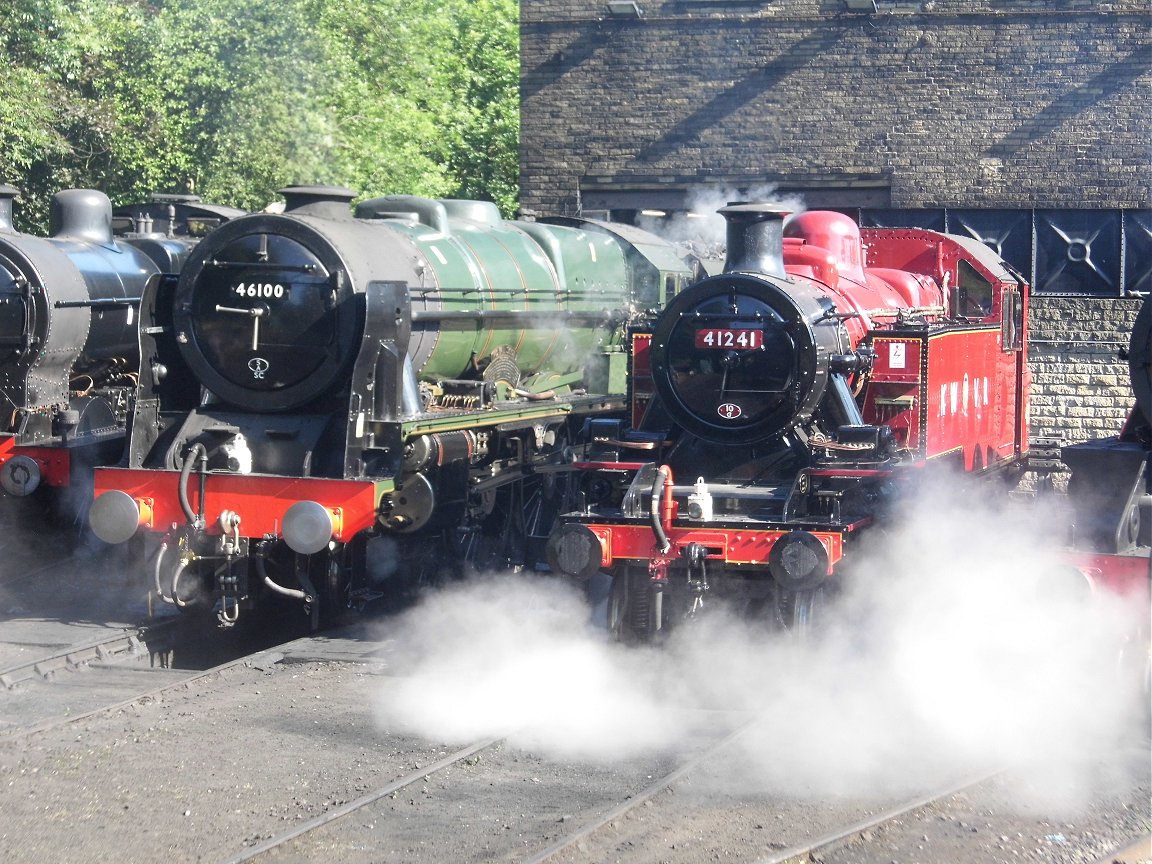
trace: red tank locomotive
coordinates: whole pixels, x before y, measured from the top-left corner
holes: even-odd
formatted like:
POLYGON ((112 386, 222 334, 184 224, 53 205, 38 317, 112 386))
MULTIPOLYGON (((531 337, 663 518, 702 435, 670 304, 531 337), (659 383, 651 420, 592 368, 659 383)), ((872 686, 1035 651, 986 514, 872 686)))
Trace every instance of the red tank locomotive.
POLYGON ((599 456, 584 465, 581 507, 563 516, 548 545, 552 569, 584 579, 600 571, 610 576, 609 627, 621 639, 648 639, 700 609, 706 595, 765 610, 783 627, 805 627, 818 600, 835 588, 851 567, 850 547, 880 520, 900 480, 937 464, 980 475, 1024 470, 1029 382, 1026 352, 1027 284, 992 251, 973 239, 914 229, 861 229, 843 213, 811 211, 791 217, 764 205, 734 204, 721 210, 728 223, 728 254, 723 273, 702 280, 673 299, 648 331, 632 337, 632 429, 607 421, 591 429, 599 456))

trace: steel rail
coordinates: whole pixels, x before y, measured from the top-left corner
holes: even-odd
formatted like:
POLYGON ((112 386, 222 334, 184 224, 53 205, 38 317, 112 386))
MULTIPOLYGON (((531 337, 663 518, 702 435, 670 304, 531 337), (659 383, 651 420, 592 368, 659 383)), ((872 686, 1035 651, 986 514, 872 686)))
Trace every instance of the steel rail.
POLYGON ((11 665, 0 670, 0 685, 10 690, 21 682, 36 678, 51 680, 58 672, 75 670, 96 662, 102 662, 125 654, 134 656, 147 649, 147 641, 172 629, 178 620, 174 618, 144 625, 122 627, 114 632, 96 638, 90 641, 68 646, 57 651, 11 665))
MULTIPOLYGON (((877 816, 824 836, 811 843, 787 849, 770 858, 757 860, 754 864, 802 864, 819 859, 819 852, 831 849, 864 832, 955 793, 979 784, 1000 774, 1002 770, 995 770, 969 777, 893 808, 877 816)), ((532 857, 524 860, 521 864, 542 864, 574 846, 604 826, 642 805, 750 730, 758 721, 754 718, 717 743, 652 784, 640 793, 619 805, 604 815, 584 825, 532 857)))
POLYGON ((758 859, 754 864, 799 864, 819 860, 822 853, 839 847, 864 833, 966 789, 976 786, 1003 773, 1004 769, 997 769, 971 776, 891 808, 874 817, 863 820, 844 829, 837 830, 808 843, 787 849, 767 858, 758 859))
POLYGON ((273 649, 263 649, 256 652, 242 656, 210 668, 191 672, 177 680, 133 695, 115 702, 75 714, 70 714, 46 719, 27 726, 18 726, 8 730, 0 730, 0 741, 11 741, 37 733, 78 722, 108 712, 119 710, 133 705, 141 700, 155 698, 169 691, 185 687, 190 683, 245 663, 251 663, 262 656, 271 656, 276 662, 283 657, 273 649))
POLYGON ((367 806, 396 791, 425 779, 431 774, 439 772, 476 753, 489 748, 504 740, 500 736, 473 743, 423 768, 411 772, 384 786, 315 818, 311 819, 228 860, 224 864, 243 864, 266 852, 273 850, 296 838, 314 831, 328 824, 367 806))
POLYGON ((540 864, 573 847, 599 829, 640 806, 734 742, 747 733, 759 723, 759 718, 748 721, 711 746, 707 748, 641 791, 604 814, 585 824, 530 858, 525 859, 520 864, 540 864))

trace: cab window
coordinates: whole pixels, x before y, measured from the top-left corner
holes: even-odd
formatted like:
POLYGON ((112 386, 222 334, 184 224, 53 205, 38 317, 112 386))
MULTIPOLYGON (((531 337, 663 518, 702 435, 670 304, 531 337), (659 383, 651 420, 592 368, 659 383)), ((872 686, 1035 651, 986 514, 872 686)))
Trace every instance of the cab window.
POLYGON ((993 285, 988 281, 966 261, 959 261, 957 269, 957 282, 953 290, 953 300, 952 307, 956 315, 969 318, 985 318, 993 312, 993 285))
POLYGON ((1023 326, 1023 306, 1021 295, 1014 286, 1004 288, 1001 295, 1002 299, 1002 339, 1001 346, 1003 352, 1013 352, 1020 350, 1020 336, 1023 326))

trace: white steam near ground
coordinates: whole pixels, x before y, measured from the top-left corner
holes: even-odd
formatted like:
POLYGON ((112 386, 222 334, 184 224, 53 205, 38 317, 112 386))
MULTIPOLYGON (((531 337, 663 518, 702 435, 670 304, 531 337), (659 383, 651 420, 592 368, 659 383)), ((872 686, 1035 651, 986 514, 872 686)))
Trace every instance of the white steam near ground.
POLYGON ((752 713, 760 721, 737 745, 750 788, 793 794, 870 796, 912 791, 968 772, 1022 765, 1045 766, 1043 788, 1067 807, 1083 803, 1110 757, 1130 747, 1145 721, 1133 679, 1120 673, 1119 640, 1148 613, 1100 592, 1090 597, 1070 581, 1051 585, 1059 539, 1043 512, 983 507, 942 487, 908 502, 898 531, 873 532, 862 563, 818 638, 801 641, 769 632, 759 623, 716 614, 682 628, 661 648, 614 646, 590 620, 589 608, 580 592, 544 575, 492 576, 433 593, 383 634, 395 645, 397 674, 377 701, 382 725, 453 743, 506 735, 512 744, 562 758, 616 760, 676 746, 732 708, 752 713))

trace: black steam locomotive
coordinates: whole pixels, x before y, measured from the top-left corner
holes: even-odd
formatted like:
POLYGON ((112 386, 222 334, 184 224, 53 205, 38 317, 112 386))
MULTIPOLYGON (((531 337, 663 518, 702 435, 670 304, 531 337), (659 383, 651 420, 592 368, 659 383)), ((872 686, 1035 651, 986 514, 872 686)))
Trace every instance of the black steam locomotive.
POLYGON ((0 487, 7 498, 27 498, 15 508, 25 526, 71 519, 83 510, 89 495, 91 466, 118 461, 122 453, 129 402, 135 390, 138 361, 138 305, 148 280, 167 272, 177 272, 201 233, 241 212, 202 204, 192 197, 158 197, 149 203, 114 209, 106 195, 96 190, 64 190, 53 196, 50 237, 43 238, 21 233, 13 228, 13 202, 19 190, 0 185, 0 487))
POLYGON ((1133 628, 1122 649, 1122 662, 1139 676, 1146 709, 1152 686, 1152 622, 1149 612, 1152 599, 1152 303, 1146 298, 1135 320, 1127 354, 1134 403, 1120 434, 1062 447, 1061 456, 1070 473, 1068 496, 1070 515, 1065 559, 1080 573, 1093 591, 1123 598, 1132 613, 1133 628))
POLYGON ((156 280, 143 297, 139 332, 142 363, 126 456, 120 467, 97 470, 91 524, 96 535, 113 544, 145 536, 153 589, 160 598, 183 608, 215 609, 220 623, 231 624, 244 609, 280 594, 300 601, 313 620, 373 596, 390 575, 412 585, 472 566, 531 567, 543 557, 543 545, 573 458, 573 445, 588 419, 624 410, 626 387, 625 331, 700 274, 669 245, 638 229, 590 221, 508 222, 488 203, 399 196, 364 201, 351 210, 352 192, 327 186, 285 189, 285 210, 233 219, 201 242, 178 277, 156 280))

